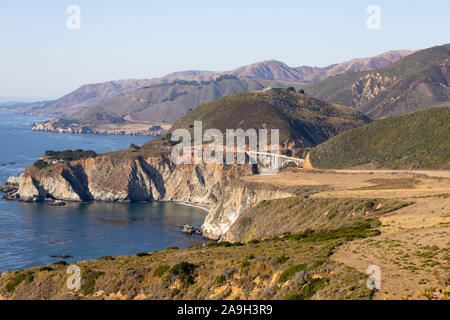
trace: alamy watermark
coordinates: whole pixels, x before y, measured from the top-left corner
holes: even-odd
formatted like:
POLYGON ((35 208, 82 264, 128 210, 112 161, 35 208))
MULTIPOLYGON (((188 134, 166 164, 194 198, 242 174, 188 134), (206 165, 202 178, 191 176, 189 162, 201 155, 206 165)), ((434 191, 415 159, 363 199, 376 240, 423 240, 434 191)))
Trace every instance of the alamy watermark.
POLYGON ((377 30, 381 29, 381 8, 377 5, 371 5, 366 9, 366 13, 369 15, 367 19, 366 24, 367 28, 371 30, 377 30))
POLYGON ((269 129, 249 129, 245 131, 242 129, 226 129, 225 134, 225 138, 221 130, 215 129, 207 129, 203 134, 203 128, 202 121, 194 121, 193 128, 194 138, 188 129, 177 129, 172 132, 171 137, 172 142, 177 143, 172 150, 172 159, 175 164, 243 164, 250 163, 255 165, 259 164, 261 168, 259 173, 264 174, 276 174, 280 168, 279 147, 279 129, 270 129, 270 144, 268 143, 269 137, 269 129))
POLYGON ((67 19, 66 23, 66 27, 70 30, 80 30, 81 28, 81 8, 77 5, 71 5, 67 7, 66 13, 70 15, 67 19))
POLYGON ((81 270, 79 266, 75 265, 71 265, 67 268, 66 273, 70 275, 67 280, 66 284, 68 289, 71 290, 80 290, 81 288, 81 270))
POLYGON ((375 265, 371 265, 367 268, 366 272, 369 276, 366 282, 367 288, 374 290, 374 289, 379 290, 381 289, 381 270, 379 266, 375 265))

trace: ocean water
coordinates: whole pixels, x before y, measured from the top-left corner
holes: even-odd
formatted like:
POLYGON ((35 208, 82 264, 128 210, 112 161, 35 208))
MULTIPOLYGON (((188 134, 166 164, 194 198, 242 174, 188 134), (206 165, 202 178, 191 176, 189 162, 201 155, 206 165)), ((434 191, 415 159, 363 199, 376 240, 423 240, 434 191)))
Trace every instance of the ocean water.
MULTIPOLYGON (((71 255, 67 262, 99 258, 105 255, 119 255, 134 254, 138 252, 158 250, 173 246, 184 248, 205 242, 200 236, 189 236, 179 232, 179 226, 187 223, 196 226, 201 226, 207 212, 199 208, 170 203, 144 203, 122 204, 93 202, 89 203, 69 203, 65 206, 56 207, 41 203, 23 203, 6 201, 2 199, 0 203, 0 272, 50 264, 62 259, 54 256, 71 255)), ((47 150, 91 149, 99 153, 123 149, 134 143, 139 145, 149 141, 150 137, 131 136, 75 135, 31 131, 31 122, 43 121, 47 118, 25 115, 15 115, 0 110, 0 184, 4 184, 9 176, 17 176, 47 150)))

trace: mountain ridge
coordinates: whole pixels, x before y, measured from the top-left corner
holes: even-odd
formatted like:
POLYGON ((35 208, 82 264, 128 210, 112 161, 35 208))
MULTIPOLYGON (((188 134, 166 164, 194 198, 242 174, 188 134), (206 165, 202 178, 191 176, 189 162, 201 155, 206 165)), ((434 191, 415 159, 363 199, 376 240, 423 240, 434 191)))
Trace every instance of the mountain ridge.
POLYGON ((19 112, 63 118, 70 116, 85 108, 92 107, 130 92, 146 87, 168 83, 180 80, 193 81, 214 81, 223 76, 232 75, 239 79, 247 79, 285 82, 285 87, 291 83, 304 84, 334 75, 338 72, 352 72, 356 69, 370 68, 396 61, 412 52, 407 50, 396 50, 381 54, 374 57, 359 59, 355 59, 339 64, 335 64, 323 68, 303 66, 299 67, 290 67, 284 63, 276 60, 268 60, 240 67, 230 71, 219 72, 196 70, 190 70, 171 73, 161 78, 143 79, 134 79, 111 81, 102 83, 86 84, 54 101, 47 101, 27 104, 15 109, 19 112), (360 61, 359 65, 355 61, 360 61))
POLYGON ((307 92, 320 99, 335 103, 342 104, 354 107, 373 118, 380 118, 399 115, 420 110, 450 99, 450 43, 418 51, 400 60, 381 69, 339 75, 305 86, 307 92))

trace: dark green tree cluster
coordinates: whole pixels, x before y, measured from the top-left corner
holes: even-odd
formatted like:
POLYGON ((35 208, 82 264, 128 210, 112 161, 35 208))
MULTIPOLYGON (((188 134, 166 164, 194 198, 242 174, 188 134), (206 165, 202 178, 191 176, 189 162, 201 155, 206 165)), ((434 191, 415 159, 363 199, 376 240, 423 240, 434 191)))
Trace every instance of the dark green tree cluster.
POLYGON ((137 152, 140 148, 139 146, 133 143, 129 146, 129 150, 132 152, 137 152))
POLYGON ((61 160, 70 161, 78 160, 88 158, 94 158, 97 156, 96 152, 92 150, 87 150, 78 149, 74 150, 57 151, 49 150, 45 151, 45 155, 49 157, 49 159, 61 160))

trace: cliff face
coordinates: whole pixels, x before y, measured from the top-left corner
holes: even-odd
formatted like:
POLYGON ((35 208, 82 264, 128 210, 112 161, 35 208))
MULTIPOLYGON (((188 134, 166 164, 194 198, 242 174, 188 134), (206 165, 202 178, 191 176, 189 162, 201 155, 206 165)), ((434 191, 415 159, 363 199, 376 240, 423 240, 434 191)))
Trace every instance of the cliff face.
POLYGON ((206 237, 217 240, 236 241, 228 232, 231 227, 242 214, 247 210, 253 207, 263 200, 270 200, 289 197, 293 195, 285 191, 270 189, 263 189, 250 185, 237 185, 237 183, 226 187, 223 193, 223 195, 212 209, 206 218, 202 227, 203 233, 206 237))
POLYGON ((9 198, 24 201, 39 201, 47 199, 54 199, 72 201, 88 201, 92 200, 115 202, 150 201, 182 201, 207 206, 212 208, 203 226, 205 236, 215 239, 223 238, 229 228, 245 210, 257 204, 259 201, 289 196, 288 193, 270 190, 259 190, 248 186, 231 183, 240 176, 252 174, 252 165, 175 165, 169 156, 164 156, 130 159, 116 159, 107 155, 103 155, 96 158, 75 161, 65 165, 57 165, 52 168, 39 171, 32 167, 28 168, 17 181, 18 189, 14 196, 9 198))
POLYGON ((288 197, 292 195, 284 191, 263 188, 234 181, 240 176, 252 174, 252 165, 175 165, 169 156, 164 156, 130 159, 115 159, 107 155, 103 155, 96 158, 74 161, 69 164, 53 166, 53 168, 39 171, 30 166, 15 183, 18 188, 17 192, 8 198, 23 201, 39 201, 47 199, 54 199, 72 201, 88 201, 92 200, 114 202, 157 201, 179 201, 202 205, 211 208, 202 227, 205 236, 212 239, 226 239, 226 233, 241 214, 261 201, 288 197))
POLYGON ((134 135, 159 136, 166 132, 167 126, 161 125, 163 126, 146 123, 128 122, 105 124, 93 124, 87 125, 74 121, 66 121, 57 119, 38 123, 33 123, 32 131, 37 131, 52 132, 74 134, 85 134, 89 133, 93 134, 110 135, 134 135))
POLYGON ((37 201, 49 198, 72 201, 88 201, 92 200, 121 202, 158 200, 163 201, 175 200, 210 205, 214 204, 221 195, 224 185, 238 176, 252 172, 250 166, 186 165, 178 166, 174 165, 169 156, 129 159, 115 159, 105 154, 96 158, 74 161, 69 164, 56 166, 50 169, 39 171, 31 167, 26 170, 19 179, 19 184, 17 194, 22 201, 37 201))

